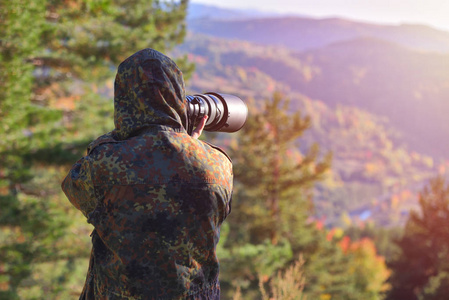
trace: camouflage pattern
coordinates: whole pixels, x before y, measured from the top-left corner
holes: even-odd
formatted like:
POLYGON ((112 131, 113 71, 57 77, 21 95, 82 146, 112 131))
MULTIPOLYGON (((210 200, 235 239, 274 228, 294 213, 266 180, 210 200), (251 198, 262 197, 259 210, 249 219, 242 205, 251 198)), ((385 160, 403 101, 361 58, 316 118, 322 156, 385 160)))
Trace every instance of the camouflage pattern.
POLYGON ((229 213, 232 188, 232 167, 230 159, 218 148, 193 138, 186 133, 187 120, 186 103, 182 74, 172 60, 160 53, 151 49, 145 49, 126 59, 119 67, 115 83, 114 114, 115 130, 102 136, 88 146, 88 154, 76 163, 62 184, 63 189, 71 203, 83 213, 95 228, 92 237, 93 246, 86 283, 80 299, 219 299, 219 265, 216 253, 216 246, 219 240, 220 226, 229 213))

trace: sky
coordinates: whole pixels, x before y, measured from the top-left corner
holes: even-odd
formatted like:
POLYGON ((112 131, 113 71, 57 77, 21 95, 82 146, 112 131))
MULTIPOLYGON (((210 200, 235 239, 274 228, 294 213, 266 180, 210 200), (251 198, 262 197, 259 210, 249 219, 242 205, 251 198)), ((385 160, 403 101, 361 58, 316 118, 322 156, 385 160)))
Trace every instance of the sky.
POLYGON ((274 0, 227 0, 223 1, 213 0, 192 0, 192 2, 205 4, 228 8, 251 9, 284 13, 291 13, 318 18, 331 17, 342 17, 353 20, 384 24, 399 24, 403 23, 412 24, 422 24, 449 31, 449 0, 274 0))

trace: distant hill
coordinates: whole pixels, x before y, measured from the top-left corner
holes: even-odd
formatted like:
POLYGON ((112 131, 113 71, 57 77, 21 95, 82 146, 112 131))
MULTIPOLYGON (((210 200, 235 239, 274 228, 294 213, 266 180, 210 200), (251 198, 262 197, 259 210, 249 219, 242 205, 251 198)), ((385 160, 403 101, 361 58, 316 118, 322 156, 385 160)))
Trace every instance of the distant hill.
POLYGON ((423 51, 449 52, 449 32, 439 30, 423 25, 402 25, 398 26, 386 25, 379 25, 350 21, 337 18, 317 19, 301 17, 272 17, 268 18, 228 20, 224 19, 218 20, 211 14, 211 18, 193 19, 188 20, 188 29, 193 32, 229 39, 237 39, 265 45, 276 45, 285 46, 293 50, 301 51, 318 48, 337 42, 369 37, 393 42, 404 46, 423 51))
POLYGON ((448 120, 449 110, 449 54, 440 54, 414 51, 382 40, 367 38, 362 38, 338 43, 316 50, 293 55, 296 60, 306 62, 314 72, 306 79, 290 81, 290 86, 295 90, 315 99, 319 99, 332 106, 343 104, 362 108, 377 115, 387 117, 393 126, 401 131, 404 135, 404 139, 411 148, 419 152, 438 157, 449 157, 448 151, 449 147, 449 124, 448 120))
MULTIPOLYGON (((183 51, 188 52, 207 59, 207 67, 212 71, 214 64, 243 69, 260 71, 259 77, 268 76, 274 82, 257 87, 257 82, 262 82, 266 79, 259 79, 251 90, 261 89, 266 92, 264 87, 270 87, 290 92, 300 93, 314 99, 319 99, 331 107, 341 104, 357 107, 388 119, 390 123, 403 137, 402 141, 415 151, 438 158, 449 158, 449 138, 449 124, 446 117, 449 113, 449 54, 443 54, 415 51, 384 40, 369 38, 361 38, 337 43, 318 49, 297 53, 286 48, 260 46, 245 42, 229 41, 192 35, 192 39, 182 47, 183 51)), ((243 90, 238 82, 240 75, 229 73, 230 80, 234 81, 233 85, 236 90, 243 90)), ((211 78, 210 74, 203 79, 211 78)))
POLYGON ((188 53, 190 60, 196 63, 196 71, 187 86, 188 93, 214 91, 235 94, 245 99, 254 98, 258 100, 268 97, 277 89, 292 99, 293 109, 298 109, 311 117, 314 126, 300 141, 299 148, 304 149, 317 141, 324 151, 329 150, 334 152, 333 174, 331 179, 318 189, 315 195, 318 216, 326 218, 326 224, 339 224, 341 215, 348 214, 353 217, 370 215, 378 224, 389 225, 404 221, 409 208, 416 206, 416 193, 428 179, 449 168, 449 154, 445 151, 447 143, 445 138, 449 133, 444 117, 449 113, 446 99, 449 98, 447 66, 448 54, 422 53, 379 39, 365 38, 346 41, 306 52, 296 52, 284 47, 265 46, 244 41, 223 39, 190 33, 185 43, 176 50, 180 53, 188 53))

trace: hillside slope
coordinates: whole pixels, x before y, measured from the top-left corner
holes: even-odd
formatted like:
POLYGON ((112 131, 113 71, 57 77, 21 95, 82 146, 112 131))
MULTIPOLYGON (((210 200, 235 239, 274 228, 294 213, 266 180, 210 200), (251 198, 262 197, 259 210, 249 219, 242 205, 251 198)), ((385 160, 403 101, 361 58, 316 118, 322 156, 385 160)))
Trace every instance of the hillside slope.
POLYGON ((387 117, 391 123, 404 134, 404 139, 410 147, 418 151, 437 157, 447 157, 449 126, 447 119, 449 112, 449 62, 449 54, 442 54, 413 51, 382 40, 370 39, 358 39, 332 45, 318 50, 294 55, 295 59, 306 62, 315 68, 315 72, 307 81, 299 80, 289 86, 315 99, 320 99, 329 105, 343 104, 350 105, 365 109, 372 113, 387 117))
POLYGON ((245 42, 232 41, 195 35, 191 36, 181 49, 196 56, 198 69, 207 73, 202 76, 197 73, 197 78, 210 79, 217 75, 229 78, 235 90, 251 90, 253 95, 263 92, 277 90, 300 93, 314 99, 318 99, 332 107, 341 104, 354 106, 388 119, 392 127, 403 135, 401 141, 414 150, 438 158, 448 158, 449 140, 449 124, 446 120, 449 110, 449 54, 443 54, 414 51, 396 44, 377 39, 363 38, 333 44, 323 48, 300 53, 296 53, 285 48, 260 46, 245 42), (246 88, 239 82, 243 72, 247 78, 246 88), (237 69, 236 74, 229 71, 230 67, 237 69))
MULTIPOLYGON (((446 167, 447 162, 433 158, 413 147, 407 139, 407 128, 401 127, 380 112, 375 114, 360 104, 376 102, 376 98, 352 97, 352 93, 358 93, 353 87, 374 85, 375 89, 384 90, 389 84, 398 85, 408 72, 412 74, 421 70, 406 69, 401 71, 404 77, 394 78, 395 82, 388 77, 385 83, 375 75, 378 80, 373 82, 369 74, 373 70, 383 70, 385 65, 381 58, 364 66, 368 71, 359 73, 355 71, 364 59, 367 43, 370 48, 388 49, 393 49, 391 56, 404 56, 408 49, 380 41, 365 40, 351 41, 354 52, 347 55, 354 58, 353 67, 340 57, 330 56, 339 54, 339 48, 343 57, 347 45, 341 44, 330 46, 321 52, 295 53, 285 48, 262 46, 240 41, 233 41, 191 34, 178 51, 189 54, 190 59, 196 63, 196 71, 187 88, 189 93, 219 91, 238 95, 244 99, 253 98, 257 100, 269 97, 274 90, 282 91, 292 99, 293 109, 299 109, 313 119, 313 125, 297 146, 303 149, 318 141, 324 152, 329 150, 334 152, 333 172, 329 180, 316 191, 317 216, 325 218, 327 223, 334 224, 341 222, 341 216, 348 215, 356 218, 368 214, 382 225, 396 224, 403 221, 410 207, 416 206, 416 193, 427 180, 446 167), (310 96, 313 92, 321 92, 320 97, 310 96), (326 95, 330 97, 327 102, 323 99, 326 95), (361 80, 359 84, 354 83, 357 79, 361 80)), ((387 66, 393 69, 402 69, 401 64, 396 65, 394 58, 387 66)), ((373 56, 377 57, 377 52, 373 50, 373 56)), ((427 118, 428 122, 432 123, 432 118, 427 118)), ((402 111, 409 110, 407 105, 402 111)))

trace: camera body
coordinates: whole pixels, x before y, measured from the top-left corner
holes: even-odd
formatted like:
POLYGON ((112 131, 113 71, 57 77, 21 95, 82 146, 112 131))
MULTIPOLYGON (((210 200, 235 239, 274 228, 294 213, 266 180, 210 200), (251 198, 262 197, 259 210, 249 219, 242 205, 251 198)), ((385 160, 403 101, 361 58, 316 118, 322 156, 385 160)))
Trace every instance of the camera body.
POLYGON ((187 130, 190 135, 194 128, 206 114, 209 117, 203 130, 218 132, 235 132, 241 129, 245 123, 248 113, 248 109, 245 103, 239 98, 233 95, 216 93, 210 92, 211 93, 191 95, 187 96, 189 125, 187 130))

